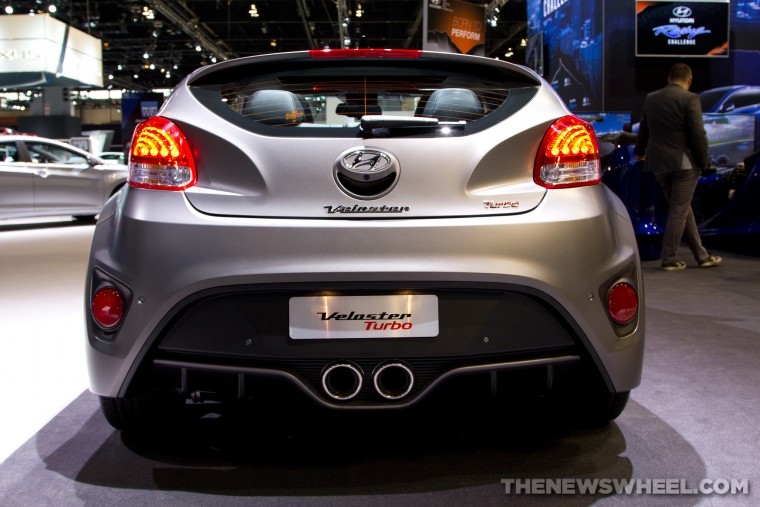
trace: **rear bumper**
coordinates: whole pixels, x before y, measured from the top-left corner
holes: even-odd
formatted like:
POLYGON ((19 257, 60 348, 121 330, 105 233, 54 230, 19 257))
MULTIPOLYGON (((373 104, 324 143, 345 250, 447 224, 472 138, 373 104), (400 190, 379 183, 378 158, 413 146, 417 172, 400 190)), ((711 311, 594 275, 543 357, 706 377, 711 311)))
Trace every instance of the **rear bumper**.
MULTIPOLYGON (((399 407, 420 399, 448 377, 478 371, 492 371, 578 362, 595 369, 610 391, 628 391, 640 383, 643 349, 643 313, 625 329, 612 325, 605 310, 606 290, 618 279, 630 280, 637 289, 643 309, 643 293, 635 240, 626 213, 603 186, 550 192, 536 211, 522 215, 443 219, 376 220, 227 218, 204 215, 194 210, 180 193, 130 189, 108 204, 101 216, 93 242, 88 299, 95 284, 110 280, 127 288, 131 295, 125 319, 116 335, 104 335, 89 321, 88 359, 92 391, 101 396, 125 396, 150 388, 158 378, 175 388, 192 389, 193 372, 232 375, 232 390, 244 388, 247 376, 274 376, 290 380, 322 405, 347 406, 329 399, 320 389, 320 373, 335 360, 353 361, 368 377, 374 368, 389 360, 400 360, 415 369, 415 388, 399 407), (441 331, 438 337, 395 340, 312 340, 296 343, 288 337, 287 300, 295 295, 324 293, 385 294, 407 291, 439 295, 441 331)), ((351 405, 372 406, 378 401, 369 384, 351 405)))

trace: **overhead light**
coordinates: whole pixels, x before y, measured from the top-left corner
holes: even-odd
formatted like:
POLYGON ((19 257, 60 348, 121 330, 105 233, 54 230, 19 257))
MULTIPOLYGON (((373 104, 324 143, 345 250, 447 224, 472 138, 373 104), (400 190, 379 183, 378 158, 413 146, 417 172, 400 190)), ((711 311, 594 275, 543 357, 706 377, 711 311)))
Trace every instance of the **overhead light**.
POLYGON ((200 45, 196 45, 195 48, 196 51, 199 52, 203 49, 202 48, 200 45))
POLYGON ((155 19, 155 15, 154 11, 150 8, 146 6, 144 8, 143 6, 142 16, 149 20, 151 20, 155 19))
POLYGON ((56 13, 57 12, 57 8, 55 4, 50 4, 48 7, 48 11, 52 14, 56 13))
POLYGON ((256 18, 260 16, 259 15, 256 5, 252 3, 250 6, 249 13, 252 18, 256 18))
POLYGON ((363 12, 362 5, 359 3, 357 3, 356 12, 355 10, 355 15, 357 18, 361 18, 363 14, 363 12))
POLYGON ((5 8, 5 13, 8 14, 13 14, 14 12, 14 10, 12 6, 11 5, 7 5, 5 8))
POLYGON ((277 41, 276 39, 272 39, 270 42, 270 46, 272 47, 276 47, 277 45, 277 41))

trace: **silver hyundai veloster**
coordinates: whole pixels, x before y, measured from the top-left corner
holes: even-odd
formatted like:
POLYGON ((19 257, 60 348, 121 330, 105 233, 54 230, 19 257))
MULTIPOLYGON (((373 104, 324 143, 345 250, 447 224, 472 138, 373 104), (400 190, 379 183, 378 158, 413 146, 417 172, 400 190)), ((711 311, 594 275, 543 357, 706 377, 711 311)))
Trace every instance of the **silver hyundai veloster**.
POLYGON ((100 214, 92 246, 87 285, 88 360, 91 385, 110 424, 121 430, 150 425, 157 415, 192 404, 254 402, 282 388, 331 409, 404 409, 449 390, 468 389, 498 399, 499 393, 533 392, 596 424, 617 417, 641 378, 644 335, 642 274, 630 219, 623 205, 601 182, 599 147, 590 125, 570 114, 549 84, 527 68, 481 57, 402 50, 357 49, 309 51, 243 58, 205 67, 184 79, 156 116, 137 127, 129 156, 129 187, 110 200, 100 214))

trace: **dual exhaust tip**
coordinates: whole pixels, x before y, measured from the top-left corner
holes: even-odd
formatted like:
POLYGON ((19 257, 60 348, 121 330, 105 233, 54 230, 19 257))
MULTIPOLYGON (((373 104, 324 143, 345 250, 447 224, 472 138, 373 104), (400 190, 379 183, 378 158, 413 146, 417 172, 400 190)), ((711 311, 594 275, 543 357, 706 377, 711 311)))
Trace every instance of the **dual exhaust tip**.
MULTIPOLYGON (((341 401, 347 401, 358 395, 363 386, 365 375, 360 366, 348 361, 339 361, 329 365, 322 371, 322 386, 325 393, 333 399, 341 401)), ((384 398, 392 401, 401 399, 407 396, 412 390, 415 378, 412 369, 404 363, 397 361, 389 361, 380 364, 372 371, 371 378, 375 391, 384 398)))

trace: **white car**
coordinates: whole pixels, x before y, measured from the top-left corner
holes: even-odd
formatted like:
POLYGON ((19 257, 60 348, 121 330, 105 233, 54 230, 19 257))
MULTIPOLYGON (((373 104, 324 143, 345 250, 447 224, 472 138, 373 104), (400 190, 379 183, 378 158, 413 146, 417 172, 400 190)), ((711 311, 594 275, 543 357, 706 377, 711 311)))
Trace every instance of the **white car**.
POLYGON ((1 135, 0 140, 0 219, 27 217, 70 215, 83 219, 91 219, 99 213, 106 201, 123 187, 127 180, 127 166, 120 164, 108 164, 101 158, 63 142, 30 135, 1 135))

